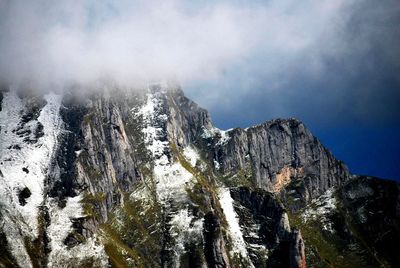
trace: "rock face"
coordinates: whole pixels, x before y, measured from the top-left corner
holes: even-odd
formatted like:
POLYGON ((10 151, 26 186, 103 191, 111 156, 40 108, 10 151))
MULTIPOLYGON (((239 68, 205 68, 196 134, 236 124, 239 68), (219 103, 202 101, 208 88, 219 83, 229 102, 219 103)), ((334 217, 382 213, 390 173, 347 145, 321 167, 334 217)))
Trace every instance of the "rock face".
MULTIPOLYGON (((208 112, 184 96, 182 91, 178 86, 157 84, 145 90, 117 90, 113 87, 84 96, 48 94, 44 96, 18 95, 14 91, 2 92, 0 96, 0 158, 0 267, 262 267, 290 267, 323 266, 333 262, 346 267, 339 254, 352 247, 363 247, 378 254, 366 253, 361 249, 349 257, 365 260, 373 259, 386 266, 399 263, 394 250, 386 250, 384 246, 396 243, 391 238, 399 235, 398 184, 386 183, 350 175, 345 165, 334 157, 307 129, 302 123, 294 119, 274 120, 246 129, 223 131, 213 127, 208 112), (336 229, 343 221, 348 228, 335 234, 341 240, 327 249, 318 242, 328 240, 326 233, 336 229), (370 216, 370 211, 386 217, 370 216), (385 205, 388 210, 378 210, 385 205), (389 236, 384 226, 389 226, 389 236)), ((366 262, 348 261, 355 265, 366 262)))
POLYGON ((228 132, 229 139, 223 144, 217 142, 214 151, 215 161, 219 163, 221 173, 227 176, 236 174, 242 170, 250 170, 252 180, 255 186, 273 192, 279 192, 293 181, 300 180, 304 182, 301 197, 307 201, 323 193, 330 187, 339 185, 349 177, 348 168, 340 161, 336 160, 333 156, 305 127, 302 123, 294 119, 283 120, 279 119, 246 129, 235 129, 228 132))
POLYGON ((399 235, 400 212, 399 207, 399 184, 393 181, 388 181, 370 177, 360 176, 354 176, 340 187, 331 190, 311 202, 307 207, 292 215, 292 223, 302 229, 303 236, 306 241, 306 249, 307 263, 312 263, 316 266, 325 266, 333 264, 340 267, 397 267, 400 262, 396 251, 399 235))
POLYGON ((299 230, 291 230, 287 214, 282 204, 278 202, 273 194, 261 190, 253 191, 248 188, 241 187, 230 190, 232 197, 237 203, 236 207, 239 217, 239 221, 244 228, 242 229, 244 239, 247 243, 252 262, 256 267, 306 267, 305 263, 304 246, 299 230))
POLYGON ((346 223, 352 231, 362 237, 370 252, 376 259, 376 261, 384 266, 394 266, 396 267, 400 265, 400 257, 397 252, 397 244, 400 238, 400 185, 392 181, 385 181, 370 177, 360 176, 348 182, 336 192, 340 206, 348 216, 346 223))

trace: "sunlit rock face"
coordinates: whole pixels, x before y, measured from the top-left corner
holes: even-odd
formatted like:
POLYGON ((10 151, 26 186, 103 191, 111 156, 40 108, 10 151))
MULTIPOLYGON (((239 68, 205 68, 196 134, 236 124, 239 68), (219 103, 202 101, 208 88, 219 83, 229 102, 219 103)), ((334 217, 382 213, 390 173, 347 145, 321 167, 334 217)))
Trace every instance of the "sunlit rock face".
POLYGON ((387 238, 399 236, 398 184, 350 175, 345 165, 334 157, 307 129, 300 121, 293 119, 278 119, 245 129, 238 128, 224 131, 214 127, 207 111, 185 97, 178 86, 159 83, 142 90, 129 90, 106 86, 102 89, 77 95, 75 91, 61 94, 50 93, 38 96, 17 94, 14 90, 1 91, 0 100, 0 254, 0 265, 7 267, 272 267, 286 267, 325 266, 334 263, 340 266, 364 264, 370 260, 388 265, 399 263, 393 251, 385 251, 379 239, 389 244, 394 242, 387 238), (379 237, 369 236, 367 222, 379 237), (387 224, 391 235, 385 237, 383 219, 387 224), (378 200, 379 206, 373 206, 370 200, 378 200), (377 213, 386 217, 375 217, 370 213, 377 213), (378 208, 387 204, 388 211, 378 208))

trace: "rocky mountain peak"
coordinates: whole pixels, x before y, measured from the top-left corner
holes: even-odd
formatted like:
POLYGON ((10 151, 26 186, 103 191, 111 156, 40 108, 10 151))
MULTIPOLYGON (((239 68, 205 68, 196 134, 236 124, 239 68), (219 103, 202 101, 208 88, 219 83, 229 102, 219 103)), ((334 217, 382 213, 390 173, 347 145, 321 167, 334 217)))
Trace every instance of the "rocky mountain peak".
MULTIPOLYGON (((15 267, 109 267, 304 267, 308 264, 324 264, 339 260, 343 244, 357 239, 345 217, 341 216, 340 211, 350 211, 348 188, 359 178, 351 175, 344 163, 336 159, 302 123, 295 119, 276 119, 245 129, 237 128, 224 131, 213 126, 209 113, 187 98, 180 87, 162 84, 153 84, 144 90, 103 90, 80 95, 50 93, 44 96, 19 96, 12 92, 3 92, 0 101, 0 149, 1 153, 0 178, 0 227, 1 265, 15 267), (333 249, 317 243, 333 236, 332 231, 340 223, 348 229, 333 249), (324 225, 307 225, 317 219, 324 225), (320 235, 316 240, 312 233, 320 235)), ((386 186, 397 189, 382 202, 398 198, 398 187, 386 186)), ((399 214, 390 214, 395 226, 399 214)), ((361 254, 363 245, 357 244, 361 249, 353 254, 361 254)), ((384 256, 391 263, 397 261, 384 256)))

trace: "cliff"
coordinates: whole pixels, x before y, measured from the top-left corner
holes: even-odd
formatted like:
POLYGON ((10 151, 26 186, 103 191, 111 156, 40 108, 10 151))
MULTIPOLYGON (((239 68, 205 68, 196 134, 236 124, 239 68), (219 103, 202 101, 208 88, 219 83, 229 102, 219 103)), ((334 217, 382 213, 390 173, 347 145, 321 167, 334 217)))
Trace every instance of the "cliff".
MULTIPOLYGON (((1 157, 0 174, 0 241, 1 251, 0 264, 6 267, 225 267, 304 267, 308 264, 328 265, 332 258, 324 253, 325 248, 316 242, 304 218, 320 199, 337 190, 349 215, 357 215, 352 202, 362 197, 348 198, 349 185, 362 186, 362 179, 351 175, 345 165, 334 157, 302 123, 295 119, 277 119, 246 129, 220 130, 213 127, 209 113, 184 96, 182 91, 177 85, 151 85, 147 90, 123 90, 106 85, 105 89, 81 95, 73 93, 18 96, 14 91, 2 92, 0 118, 1 127, 0 144, 1 157)), ((381 263, 389 264, 398 261, 389 253, 384 253, 372 238, 366 239, 368 229, 357 225, 358 231, 349 231, 343 241, 364 241, 382 255, 381 263)), ((396 234, 399 214, 390 212, 386 221, 392 221, 390 229, 396 234)), ((398 195, 392 193, 381 204, 397 202, 398 195)), ((384 235, 379 218, 374 218, 374 225, 384 235)), ((382 192, 399 191, 395 183, 382 192)), ((317 211, 318 217, 326 215, 317 211)), ((343 249, 335 244, 335 250, 343 249)), ((329 218, 324 226, 331 224, 329 218)))

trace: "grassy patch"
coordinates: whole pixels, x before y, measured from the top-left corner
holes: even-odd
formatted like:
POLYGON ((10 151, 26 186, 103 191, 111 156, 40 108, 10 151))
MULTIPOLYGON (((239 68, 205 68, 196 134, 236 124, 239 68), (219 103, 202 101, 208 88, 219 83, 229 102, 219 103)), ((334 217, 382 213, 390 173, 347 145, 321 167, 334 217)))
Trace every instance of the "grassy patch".
POLYGON ((189 194, 189 198, 191 195, 194 199, 193 202, 199 202, 198 205, 205 205, 201 202, 205 200, 198 196, 194 196, 193 194, 197 195, 203 192, 203 196, 209 195, 209 202, 208 209, 206 206, 204 212, 214 209, 219 219, 221 219, 221 222, 226 228, 227 224, 225 218, 223 215, 222 209, 217 196, 217 187, 215 178, 213 173, 209 169, 204 172, 201 171, 197 168, 192 166, 186 159, 176 146, 175 144, 171 144, 171 149, 174 154, 181 165, 196 178, 197 186, 198 192, 196 193, 196 189, 194 188, 195 192, 192 191, 192 195, 189 194))
POLYGON ((84 215, 88 217, 88 218, 92 218, 96 220, 100 220, 100 207, 101 203, 105 201, 107 197, 107 194, 103 192, 98 192, 94 195, 90 193, 86 192, 85 192, 83 197, 81 201, 84 215))
POLYGON ((32 241, 30 237, 24 237, 25 247, 30 258, 33 268, 37 268, 46 266, 47 260, 47 254, 49 253, 49 249, 47 248, 47 244, 48 240, 46 232, 49 222, 48 210, 44 207, 40 207, 38 214, 38 237, 32 241))
POLYGON ((19 267, 16 263, 16 262, 13 256, 9 250, 8 244, 6 236, 3 232, 0 232, 0 267, 19 267))
POLYGON ((162 215, 162 209, 158 204, 153 202, 144 204, 140 200, 134 201, 125 196, 125 201, 124 206, 118 209, 111 217, 108 223, 101 226, 106 252, 115 267, 160 267, 160 260, 155 256, 160 256, 163 238, 162 233, 162 229, 159 224, 163 222, 162 215))
POLYGON ((220 178, 221 182, 228 187, 247 187, 252 189, 256 188, 255 186, 255 182, 252 175, 252 170, 250 166, 246 166, 245 168, 239 170, 236 174, 232 175, 227 175, 220 178))
MULTIPOLYGON (((369 267, 360 254, 361 252, 350 251, 348 247, 351 242, 351 236, 347 234, 348 238, 344 240, 343 235, 338 233, 337 229, 332 233, 323 229, 323 225, 321 221, 318 217, 315 219, 309 219, 305 223, 301 217, 301 212, 296 214, 288 212, 291 226, 300 229, 305 242, 306 250, 307 264, 316 267, 369 267)), ((343 230, 347 227, 343 224, 339 227, 343 230)), ((340 215, 336 215, 335 216, 340 217, 340 215)))

